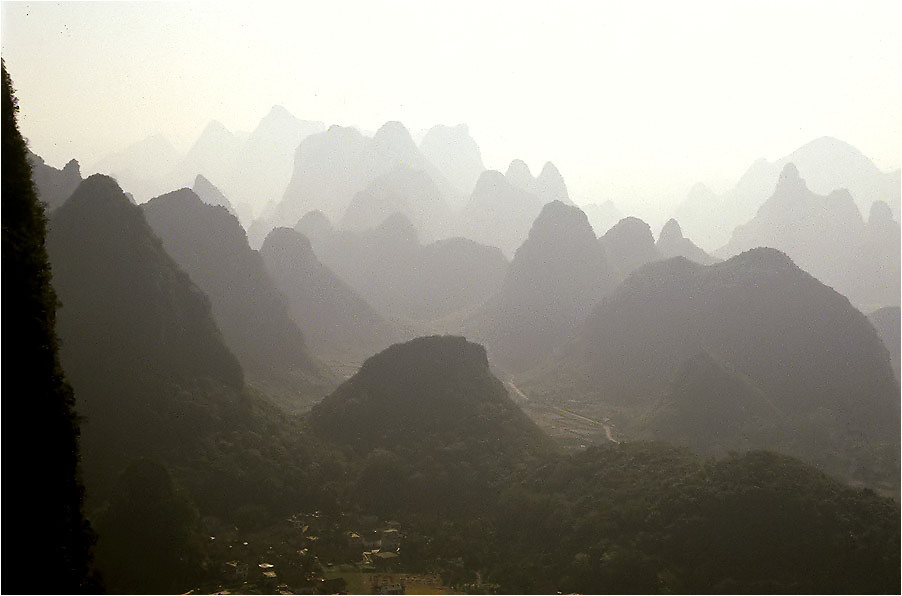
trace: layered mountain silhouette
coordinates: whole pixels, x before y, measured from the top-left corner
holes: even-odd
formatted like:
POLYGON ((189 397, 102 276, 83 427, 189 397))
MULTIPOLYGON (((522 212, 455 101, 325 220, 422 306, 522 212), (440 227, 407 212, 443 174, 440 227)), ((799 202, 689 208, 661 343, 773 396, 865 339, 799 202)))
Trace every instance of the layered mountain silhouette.
MULTIPOLYGON (((473 189, 479 177, 485 169, 479 148, 475 141, 470 135, 466 124, 460 124, 453 127, 438 125, 431 127, 420 143, 420 149, 429 161, 439 169, 449 182, 462 191, 461 198, 465 198, 473 189)), ((452 207, 464 207, 463 203, 452 207)))
POLYGON ((444 197, 455 197, 461 191, 456 191, 433 164, 427 159, 416 145, 406 128, 400 122, 386 122, 371 139, 353 128, 333 126, 326 131, 306 138, 297 148, 291 180, 281 201, 270 218, 272 225, 294 225, 306 212, 320 210, 333 220, 341 218, 357 193, 362 191, 379 177, 401 166, 427 173, 444 197))
POLYGON ((290 314, 303 332, 307 342, 315 353, 330 357, 347 356, 354 360, 360 360, 383 349, 398 339, 398 332, 349 286, 318 260, 308 239, 302 234, 291 228, 275 228, 266 238, 260 252, 271 278, 284 296, 290 314))
POLYGON ((852 196, 845 190, 835 190, 825 197, 810 191, 796 168, 792 163, 785 165, 771 197, 764 203, 750 222, 736 228, 730 241, 719 253, 726 257, 758 246, 768 246, 785 252, 802 268, 868 310, 882 306, 899 304, 900 270, 900 225, 892 220, 889 208, 881 201, 875 202, 871 210, 872 218, 865 224, 852 196))
POLYGON ((544 204, 535 194, 529 192, 510 182, 510 174, 506 176, 495 170, 486 170, 479 178, 461 217, 459 234, 480 243, 498 247, 507 255, 512 255, 526 238, 534 220, 539 214, 544 204))
POLYGON ((231 350, 238 358, 251 384, 264 387, 282 396, 283 401, 300 400, 302 396, 312 397, 320 392, 323 383, 327 383, 321 366, 309 353, 302 333, 289 315, 283 297, 270 278, 260 255, 249 247, 245 233, 237 219, 221 206, 207 205, 190 189, 182 189, 153 199, 143 206, 147 221, 160 238, 166 251, 210 298, 213 316, 231 350))
POLYGON ((426 171, 412 169, 404 165, 400 165, 385 174, 377 177, 364 189, 356 194, 348 206, 340 223, 342 229, 358 231, 368 229, 381 222, 391 215, 397 212, 402 214, 413 224, 421 238, 432 239, 447 237, 451 231, 452 213, 441 192, 426 171))
POLYGON ((601 236, 624 217, 623 213, 618 209, 612 201, 609 200, 599 204, 594 203, 585 205, 581 205, 581 209, 585 212, 596 234, 601 236))
POLYGON ((555 201, 546 205, 534 223, 525 242, 518 248, 499 292, 468 323, 469 332, 486 343, 494 362, 511 371, 521 371, 534 366, 564 342, 610 286, 610 277, 604 249, 598 242, 585 214, 577 207, 555 201))
POLYGON ((336 231, 322 212, 314 212, 303 216, 296 229, 307 236, 320 260, 353 288, 378 311, 388 317, 416 321, 429 321, 479 306, 499 289, 507 267, 507 261, 498 249, 461 238, 446 239, 423 246, 411 221, 399 213, 394 213, 376 227, 359 232, 336 231))
POLYGON ((171 174, 184 156, 175 149, 166 137, 159 135, 155 135, 136 142, 115 153, 107 156, 89 167, 86 171, 110 175, 140 203, 165 192, 177 185, 173 182, 171 174))
POLYGON ((214 182, 225 195, 231 198, 234 208, 247 223, 263 212, 268 205, 280 199, 290 179, 294 154, 300 142, 309 135, 325 130, 322 123, 298 119, 281 106, 273 107, 254 129, 248 133, 230 131, 221 123, 215 120, 210 122, 185 154, 179 154, 163 136, 149 137, 99 161, 90 170, 114 176, 141 203, 170 189, 190 186, 198 174, 214 182))
POLYGON ((847 143, 831 137, 822 137, 804 145, 792 153, 773 162, 762 159, 755 162, 731 190, 719 197, 702 186, 695 187, 673 215, 682 225, 687 234, 707 250, 714 250, 726 244, 734 228, 750 220, 771 194, 785 166, 790 163, 794 164, 813 192, 823 196, 839 189, 848 189, 861 213, 868 213, 874 201, 882 200, 890 206, 897 222, 900 216, 900 170, 887 173, 880 170, 862 153, 847 143))
POLYGON ((609 229, 598 241, 602 246, 607 259, 612 279, 617 283, 623 280, 631 273, 646 263, 660 260, 661 256, 656 247, 650 226, 640 219, 633 217, 626 217, 609 229))
POLYGON ((546 162, 538 177, 534 177, 526 163, 518 159, 514 159, 509 165, 505 177, 510 184, 534 195, 544 204, 556 200, 568 204, 572 204, 563 178, 554 164, 550 162, 546 162))
POLYGON ((698 247, 690 240, 684 237, 681 228, 676 220, 670 219, 663 227, 655 244, 656 249, 661 258, 665 259, 680 256, 684 257, 694 262, 704 265, 712 264, 718 260, 698 247))
POLYGON ((889 352, 893 368, 897 382, 900 378, 900 324, 900 307, 896 306, 892 307, 884 307, 868 315, 868 319, 877 331, 879 336, 889 352))
POLYGON ((254 214, 261 214, 271 203, 276 204, 281 198, 291 179, 295 153, 299 145, 305 138, 326 130, 323 122, 298 119, 282 106, 276 104, 242 143, 227 177, 223 179, 223 187, 236 202, 250 205, 254 214))
POLYGON ((142 210, 130 202, 113 178, 94 174, 81 183, 69 200, 53 214, 47 245, 54 273, 54 283, 63 306, 58 313, 58 330, 62 341, 61 362, 76 391, 77 409, 84 418, 82 429, 85 477, 89 498, 103 493, 131 457, 171 455, 196 444, 197 440, 243 407, 243 372, 237 359, 229 350, 213 318, 210 301, 170 257, 145 220, 142 210))
POLYGON ((240 136, 229 130, 219 121, 213 120, 207 124, 198 138, 168 176, 170 187, 174 186, 178 188, 190 185, 197 175, 201 174, 210 180, 216 180, 219 185, 230 176, 230 171, 238 156, 243 140, 240 136))
POLYGON ((39 200, 47 204, 48 211, 52 211, 64 203, 71 195, 82 181, 79 164, 76 160, 72 159, 60 170, 46 164, 41 157, 27 150, 27 158, 32 171, 32 177, 39 200))
MULTIPOLYGON (((728 369, 746 377, 784 416, 783 423, 793 428, 767 447, 801 455, 846 476, 867 475, 866 469, 880 469, 885 481, 898 448, 898 385, 894 379, 887 352, 869 321, 842 296, 797 267, 784 253, 760 247, 723 262, 705 267, 680 258, 649 264, 633 274, 592 312, 579 336, 543 374, 548 378, 569 379, 562 390, 579 395, 602 411, 617 412, 627 426, 643 415, 659 398, 689 360, 704 352, 728 369)), ((730 385, 713 379, 713 387, 730 385)))
POLYGON ((201 174, 198 174, 191 189, 205 204, 215 206, 222 206, 231 214, 239 218, 239 215, 235 211, 231 203, 225 196, 222 191, 201 174))

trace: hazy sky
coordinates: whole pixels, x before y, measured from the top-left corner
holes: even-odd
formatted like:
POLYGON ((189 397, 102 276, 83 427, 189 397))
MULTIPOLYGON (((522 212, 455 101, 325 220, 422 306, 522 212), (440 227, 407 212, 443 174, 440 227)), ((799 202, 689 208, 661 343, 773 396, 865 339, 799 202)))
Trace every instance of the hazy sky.
POLYGON ((536 175, 546 160, 555 161, 578 201, 614 200, 623 211, 678 201, 695 181, 705 181, 718 191, 730 187, 756 158, 777 159, 816 137, 830 135, 851 142, 884 169, 899 167, 902 117, 902 2, 722 2, 468 2, 130 3, 2 3, 2 51, 21 105, 20 124, 33 149, 57 167, 74 156, 85 166, 144 137, 161 133, 185 151, 212 118, 235 130, 250 130, 277 103, 301 118, 374 130, 387 120, 402 120, 413 132, 438 124, 468 123, 488 167, 504 171, 512 157, 524 158, 536 175))

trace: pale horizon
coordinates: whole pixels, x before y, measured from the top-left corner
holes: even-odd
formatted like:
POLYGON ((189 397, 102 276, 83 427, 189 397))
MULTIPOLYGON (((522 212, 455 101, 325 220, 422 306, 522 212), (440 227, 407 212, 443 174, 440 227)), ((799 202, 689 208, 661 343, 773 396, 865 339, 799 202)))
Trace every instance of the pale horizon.
POLYGON ((543 11, 536 3, 445 6, 398 2, 376 5, 355 2, 332 5, 153 3, 2 3, 2 53, 20 101, 20 128, 34 151, 58 168, 73 157, 85 168, 141 139, 160 134, 183 154, 213 119, 233 132, 251 131, 274 105, 281 105, 298 118, 374 131, 386 121, 400 120, 415 136, 434 125, 467 123, 488 168, 504 171, 514 157, 524 160, 535 175, 550 160, 561 170, 576 203, 613 201, 621 211, 639 214, 672 210, 699 181, 719 193, 729 189, 757 158, 774 161, 818 137, 831 136, 853 145, 885 172, 899 167, 902 113, 902 45, 896 31, 902 12, 897 3, 799 2, 738 6, 712 2, 567 4, 543 11))

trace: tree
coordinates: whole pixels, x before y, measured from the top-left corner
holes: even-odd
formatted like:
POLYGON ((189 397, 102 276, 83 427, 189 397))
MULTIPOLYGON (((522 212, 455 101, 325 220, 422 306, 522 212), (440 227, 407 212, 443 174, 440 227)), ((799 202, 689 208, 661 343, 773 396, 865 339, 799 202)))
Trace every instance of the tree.
POLYGON ((57 301, 45 248, 46 218, 43 204, 38 201, 26 155, 26 143, 17 126, 18 106, 6 68, 3 62, 2 135, 2 280, 4 288, 2 306, 3 429, 6 437, 2 464, 7 483, 3 501, 3 593, 66 593, 95 592, 99 589, 91 572, 91 549, 94 536, 82 513, 83 489, 79 478, 78 423, 74 410, 74 394, 60 367, 55 326, 57 301))

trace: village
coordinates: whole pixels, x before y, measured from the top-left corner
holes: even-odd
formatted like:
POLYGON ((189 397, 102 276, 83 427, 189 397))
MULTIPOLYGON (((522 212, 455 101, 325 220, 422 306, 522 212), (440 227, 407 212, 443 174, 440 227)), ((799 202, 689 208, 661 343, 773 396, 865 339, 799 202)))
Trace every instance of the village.
POLYGON ((202 520, 208 536, 209 582, 186 593, 239 594, 445 594, 462 593, 444 585, 439 573, 405 573, 402 552, 404 537, 400 523, 394 520, 383 520, 373 515, 341 515, 335 518, 318 511, 311 513, 295 513, 282 523, 260 532, 244 533, 216 518, 207 517, 202 520))

